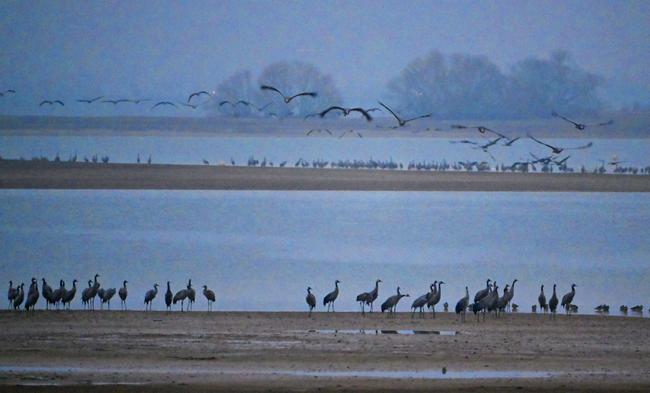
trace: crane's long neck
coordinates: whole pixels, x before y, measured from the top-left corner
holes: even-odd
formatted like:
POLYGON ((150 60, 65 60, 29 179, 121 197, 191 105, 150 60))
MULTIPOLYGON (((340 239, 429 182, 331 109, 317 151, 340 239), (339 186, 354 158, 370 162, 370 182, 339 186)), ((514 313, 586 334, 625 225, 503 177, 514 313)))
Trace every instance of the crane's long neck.
POLYGON ((464 297, 469 298, 469 291, 467 286, 466 289, 466 296, 464 297))

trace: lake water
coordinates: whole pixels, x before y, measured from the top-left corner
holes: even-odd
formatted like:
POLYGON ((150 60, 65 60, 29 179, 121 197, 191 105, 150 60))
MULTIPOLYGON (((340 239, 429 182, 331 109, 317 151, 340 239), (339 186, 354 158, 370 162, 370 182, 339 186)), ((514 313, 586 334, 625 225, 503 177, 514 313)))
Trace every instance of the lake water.
MULTIPOLYGON (((0 280, 27 283, 32 276, 46 278, 54 288, 60 278, 69 285, 77 277, 81 286, 97 272, 104 287, 118 287, 125 278, 130 284, 129 308, 142 308, 144 292, 156 281, 162 286, 154 308, 163 309, 164 283, 171 281, 173 290, 181 289, 191 277, 198 294, 205 283, 217 293, 216 310, 305 310, 305 287, 312 286, 321 306, 322 295, 332 290, 335 278, 342 281, 337 310, 357 310, 356 295, 373 287, 375 278, 382 278, 379 301, 394 293, 397 286, 414 297, 424 293, 433 280, 445 280, 441 304, 448 301, 452 309, 468 284, 472 295, 484 286, 488 277, 503 285, 518 277, 514 301, 526 312, 536 302, 540 283, 545 283, 549 299, 553 282, 558 284, 559 297, 570 289, 571 282, 578 284, 575 302, 586 313, 602 302, 610 304, 614 315, 620 304, 648 304, 650 298, 650 194, 609 193, 303 192, 205 191, 134 191, 0 190, 0 280)), ((398 310, 408 310, 413 297, 401 303, 398 310)), ((205 299, 200 295, 195 310, 205 309, 205 299)), ((120 308, 117 296, 112 308, 120 308)), ((77 298, 74 307, 82 306, 77 298)))
MULTIPOLYGON (((468 145, 452 144, 448 138, 375 138, 273 137, 235 137, 125 136, 0 136, 0 156, 6 158, 46 156, 53 159, 58 153, 63 160, 76 153, 80 159, 96 154, 100 156, 109 156, 111 162, 134 163, 139 154, 143 162, 151 155, 154 163, 199 164, 205 159, 212 163, 230 163, 231 157, 239 165, 244 165, 251 155, 260 160, 264 158, 277 164, 286 160, 291 167, 300 157, 309 161, 321 159, 330 161, 334 160, 359 159, 394 160, 406 165, 411 161, 422 162, 446 160, 450 163, 469 160, 485 161, 494 164, 489 155, 468 145)), ((650 165, 650 139, 543 139, 547 143, 563 147, 577 147, 593 141, 593 146, 589 149, 566 151, 561 157, 571 156, 567 164, 577 170, 583 165, 590 169, 601 165, 600 160, 616 159, 626 161, 623 165, 642 167, 650 165)), ((532 158, 529 153, 544 157, 550 155, 550 150, 524 137, 510 147, 496 146, 490 149, 497 162, 509 165, 516 161, 525 161, 532 158)), ((478 137, 469 139, 485 143, 488 139, 478 137)))

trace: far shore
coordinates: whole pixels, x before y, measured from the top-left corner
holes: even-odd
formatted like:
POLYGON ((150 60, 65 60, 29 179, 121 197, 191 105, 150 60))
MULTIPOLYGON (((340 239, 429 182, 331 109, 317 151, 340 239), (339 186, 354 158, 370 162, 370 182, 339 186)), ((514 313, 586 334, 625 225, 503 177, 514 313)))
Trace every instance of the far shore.
POLYGON ((650 176, 646 175, 510 173, 441 172, 392 170, 373 170, 249 167, 189 165, 105 164, 0 160, 0 189, 92 189, 191 190, 276 190, 299 191, 423 191, 586 192, 650 192, 650 176))

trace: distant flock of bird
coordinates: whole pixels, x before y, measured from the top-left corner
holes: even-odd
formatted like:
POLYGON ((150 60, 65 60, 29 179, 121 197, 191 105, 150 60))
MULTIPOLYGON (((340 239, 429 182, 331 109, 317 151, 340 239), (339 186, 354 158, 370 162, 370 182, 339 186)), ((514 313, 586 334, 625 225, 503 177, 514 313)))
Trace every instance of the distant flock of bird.
MULTIPOLYGON (((34 310, 41 294, 45 303, 46 309, 55 308, 69 309, 77 293, 77 279, 72 280, 72 289, 66 289, 64 280, 60 280, 58 288, 52 289, 43 277, 40 295, 37 278, 32 278, 26 293, 24 282, 14 287, 12 281, 9 282, 8 298, 10 307, 17 311, 22 305, 25 310, 34 310)), ((88 280, 88 286, 81 291, 81 301, 84 309, 94 310, 96 297, 100 302, 100 310, 106 304, 109 311, 111 302, 116 292, 121 300, 121 310, 126 310, 126 302, 128 295, 127 280, 124 281, 118 291, 114 288, 102 288, 98 279, 100 275, 96 274, 92 280, 88 280)), ((196 297, 196 292, 189 279, 186 287, 173 294, 169 280, 164 299, 168 311, 172 310, 172 305, 181 304, 181 311, 184 311, 184 304, 187 300, 186 311, 192 310, 196 297)), ((159 284, 155 283, 152 289, 146 292, 144 298, 145 311, 151 310, 153 302, 157 295, 159 284)), ((202 292, 207 301, 207 310, 212 311, 212 305, 216 299, 214 292, 204 285, 202 292)))
MULTIPOLYGON (((527 135, 531 140, 550 149, 552 154, 545 157, 538 157, 532 154, 530 159, 516 162, 509 167, 513 171, 528 172, 531 166, 535 172, 535 164, 541 164, 544 172, 552 172, 552 166, 556 164, 560 171, 570 171, 566 164, 570 156, 560 158, 560 154, 566 151, 586 149, 592 146, 591 142, 583 146, 569 147, 558 147, 542 141, 531 135, 527 135)), ((500 146, 509 147, 521 138, 520 137, 510 138, 502 133, 481 125, 469 125, 453 124, 451 129, 477 129, 480 134, 491 134, 496 137, 484 143, 469 140, 451 141, 451 143, 467 144, 488 154, 492 160, 497 161, 488 149, 503 141, 500 146)), ((177 104, 194 109, 211 101, 216 97, 214 91, 201 90, 191 93, 188 97, 186 102, 159 101, 152 104, 151 109, 163 106, 177 107, 177 104), (199 103, 192 103, 204 96, 208 99, 199 103)), ((370 123, 373 119, 370 113, 376 111, 382 111, 381 108, 346 107, 335 105, 324 109, 320 112, 307 115, 305 119, 317 116, 323 119, 328 113, 337 112, 346 117, 353 112, 359 113, 370 123)), ((103 96, 98 96, 91 98, 82 98, 75 100, 79 103, 91 104, 96 103, 105 103, 115 105, 122 103, 130 103, 137 104, 154 101, 150 99, 132 99, 128 98, 108 99, 103 96)), ((278 94, 283 100, 286 105, 295 99, 303 97, 313 98, 318 96, 318 92, 310 91, 300 92, 293 94, 286 94, 274 86, 262 84, 259 89, 278 94)), ((379 101, 379 105, 393 117, 397 123, 392 129, 400 128, 415 120, 432 117, 432 113, 419 115, 411 118, 404 118, 389 106, 379 101)), ((590 124, 572 120, 565 116, 553 111, 551 115, 569 123, 578 130, 582 131, 589 127, 598 127, 612 125, 614 120, 590 124)), ((269 103, 262 106, 258 106, 248 101, 241 100, 223 100, 218 103, 220 107, 227 105, 234 106, 241 105, 253 107, 262 112, 273 104, 269 103)), ((40 101, 39 106, 65 106, 64 101, 57 99, 40 101)), ((325 133, 334 136, 329 129, 311 129, 305 132, 308 136, 325 133)), ((608 164, 614 166, 616 173, 628 173, 628 169, 620 170, 618 165, 625 161, 611 160, 608 164)), ((342 138, 347 135, 364 138, 360 132, 353 130, 347 130, 337 137, 342 138)), ((16 94, 15 89, 4 90, 0 95, 16 94)), ((605 173, 604 162, 602 167, 597 170, 601 173, 605 173)), ((638 172, 638 169, 630 168, 629 173, 638 172)), ((208 160, 202 159, 203 164, 209 164, 208 160)), ((108 163, 107 157, 101 161, 108 163)))
MULTIPOLYGON (((516 279, 510 284, 506 284, 501 295, 496 281, 487 278, 486 287, 476 292, 471 304, 470 299, 469 288, 465 286, 465 295, 456 303, 455 310, 461 322, 465 322, 466 312, 471 311, 479 322, 482 314, 484 322, 487 315, 492 314, 497 318, 506 312, 517 312, 519 307, 514 301, 516 279)), ((69 309, 77 294, 77 279, 72 280, 72 288, 67 289, 64 280, 59 280, 59 287, 53 289, 43 277, 40 293, 37 279, 33 277, 26 292, 24 283, 14 286, 13 281, 9 281, 8 297, 9 307, 18 310, 22 307, 26 310, 34 310, 41 295, 45 303, 45 309, 69 309)), ((84 310, 95 310, 95 298, 100 302, 100 310, 105 306, 110 310, 110 303, 116 293, 120 299, 120 310, 127 310, 126 301, 129 294, 127 286, 128 281, 124 280, 120 288, 103 288, 98 280, 100 275, 96 274, 93 279, 88 280, 88 286, 81 291, 80 299, 84 310)), ((537 301, 530 309, 534 314, 538 311, 549 314, 554 319, 559 305, 567 314, 578 313, 578 306, 573 303, 576 292, 576 284, 571 284, 571 290, 559 299, 556 292, 556 284, 554 284, 552 294, 548 301, 542 284, 537 301)), ((411 318, 417 315, 422 319, 425 315, 424 308, 430 309, 432 317, 436 318, 436 307, 442 299, 442 286, 446 282, 436 280, 429 286, 428 291, 415 299, 411 305, 411 318)), ((180 303, 180 311, 191 311, 196 300, 196 292, 189 278, 186 287, 174 293, 168 280, 164 300, 167 311, 172 311, 172 306, 180 303)), ((365 315, 367 307, 372 313, 374 304, 379 296, 379 285, 383 280, 377 279, 372 290, 358 294, 356 300, 360 308, 361 315, 365 315)), ((388 297, 380 306, 381 312, 386 314, 388 318, 395 318, 398 304, 402 298, 411 296, 407 293, 402 293, 398 285, 395 294, 388 297)), ((330 312, 335 312, 335 303, 339 296, 339 280, 335 280, 334 289, 323 297, 322 304, 330 312)), ((144 295, 144 311, 151 310, 158 293, 159 284, 155 283, 144 295)), ((317 306, 317 299, 311 287, 307 287, 306 303, 309 317, 317 306)), ((202 293, 207 302, 207 311, 212 311, 216 298, 215 293, 204 284, 202 293)), ((621 305, 619 311, 627 316, 628 310, 638 314, 643 314, 643 305, 637 305, 629 308, 625 305, 621 305)), ((593 309, 598 313, 609 314, 609 305, 601 304, 593 309)), ((442 303, 444 311, 448 313, 449 303, 442 303)))

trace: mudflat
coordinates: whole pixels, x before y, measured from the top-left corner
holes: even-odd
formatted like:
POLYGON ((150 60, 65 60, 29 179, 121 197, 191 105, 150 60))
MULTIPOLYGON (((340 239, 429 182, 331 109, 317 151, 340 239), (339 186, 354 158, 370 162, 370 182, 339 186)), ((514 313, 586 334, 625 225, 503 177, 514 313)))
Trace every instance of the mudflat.
POLYGON ((22 161, 18 160, 1 160, 0 165, 0 188, 7 189, 157 189, 180 190, 338 190, 361 191, 520 191, 583 192, 650 192, 650 176, 578 174, 443 172, 332 169, 211 166, 189 165, 103 164, 22 161))
POLYGON ((90 391, 97 392, 182 391, 429 391, 436 389, 447 391, 481 390, 486 391, 646 391, 650 388, 650 319, 639 317, 560 315, 554 320, 543 314, 511 314, 478 322, 469 314, 465 323, 459 322, 455 314, 439 312, 434 319, 430 313, 421 318, 403 312, 392 318, 377 312, 362 317, 359 313, 315 313, 309 318, 306 313, 218 312, 58 311, 14 312, 5 311, 0 314, 0 391, 90 391))

